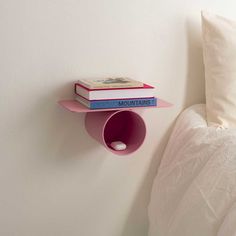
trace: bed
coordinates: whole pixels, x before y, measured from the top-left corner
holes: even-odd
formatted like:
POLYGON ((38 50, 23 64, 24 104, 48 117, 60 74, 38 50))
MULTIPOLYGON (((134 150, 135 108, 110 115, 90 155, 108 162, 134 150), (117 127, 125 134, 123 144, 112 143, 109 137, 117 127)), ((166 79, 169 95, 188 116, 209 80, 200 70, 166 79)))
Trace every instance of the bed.
POLYGON ((160 167, 154 181, 149 208, 149 236, 236 236, 236 128, 226 129, 220 127, 207 127, 205 104, 199 104, 190 107, 183 112, 178 118, 165 151, 160 167))

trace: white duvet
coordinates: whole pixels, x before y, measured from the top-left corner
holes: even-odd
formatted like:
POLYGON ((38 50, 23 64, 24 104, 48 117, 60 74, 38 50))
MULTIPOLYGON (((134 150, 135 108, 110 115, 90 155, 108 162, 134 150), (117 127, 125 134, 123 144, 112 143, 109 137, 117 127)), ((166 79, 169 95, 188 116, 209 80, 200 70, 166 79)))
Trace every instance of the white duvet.
POLYGON ((191 107, 184 111, 178 119, 169 141, 154 183, 149 206, 149 217, 150 225, 149 236, 236 236, 236 129, 225 129, 213 127, 208 127, 205 118, 205 105, 198 104, 191 107))

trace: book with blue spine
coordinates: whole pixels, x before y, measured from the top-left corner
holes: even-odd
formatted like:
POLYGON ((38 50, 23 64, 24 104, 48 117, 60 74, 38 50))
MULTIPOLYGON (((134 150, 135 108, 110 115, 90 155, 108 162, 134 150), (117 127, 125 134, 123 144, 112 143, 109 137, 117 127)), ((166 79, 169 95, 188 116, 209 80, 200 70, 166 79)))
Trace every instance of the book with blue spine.
POLYGON ((155 97, 140 98, 126 99, 118 99, 98 100, 88 100, 78 95, 77 95, 75 99, 82 104, 91 109, 95 109, 122 108, 142 107, 146 107, 157 106, 157 98, 155 97))

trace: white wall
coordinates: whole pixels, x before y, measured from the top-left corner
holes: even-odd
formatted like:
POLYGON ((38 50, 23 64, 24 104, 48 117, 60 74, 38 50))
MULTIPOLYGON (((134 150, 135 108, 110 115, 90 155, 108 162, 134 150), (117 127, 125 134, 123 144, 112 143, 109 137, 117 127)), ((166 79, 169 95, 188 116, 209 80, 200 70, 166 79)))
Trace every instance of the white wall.
POLYGON ((225 0, 188 0, 62 0, 0 0, 0 146, 0 235, 11 236, 146 236, 148 224, 146 207, 148 203, 151 186, 161 155, 175 118, 185 106, 204 101, 204 88, 200 33, 200 9, 209 9, 233 15, 236 7, 235 1, 225 0), (175 104, 173 108, 149 110, 142 113, 147 124, 148 133, 145 143, 139 151, 125 158, 120 158, 109 153, 88 136, 84 128, 84 115, 70 113, 57 106, 58 99, 72 98, 72 84, 77 78, 122 75, 142 80, 157 86, 156 95, 175 104))

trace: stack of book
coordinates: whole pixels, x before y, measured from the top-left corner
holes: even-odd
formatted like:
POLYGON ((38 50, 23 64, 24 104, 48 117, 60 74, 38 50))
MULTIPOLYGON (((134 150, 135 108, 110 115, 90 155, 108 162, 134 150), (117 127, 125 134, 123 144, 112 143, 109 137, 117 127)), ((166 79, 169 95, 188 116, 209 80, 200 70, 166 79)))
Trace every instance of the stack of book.
POLYGON ((157 99, 154 95, 154 87, 144 83, 128 78, 122 77, 117 78, 93 79, 84 79, 78 80, 75 84, 75 88, 76 100, 90 109, 100 109, 119 108, 142 107, 148 107, 157 105, 157 99))

